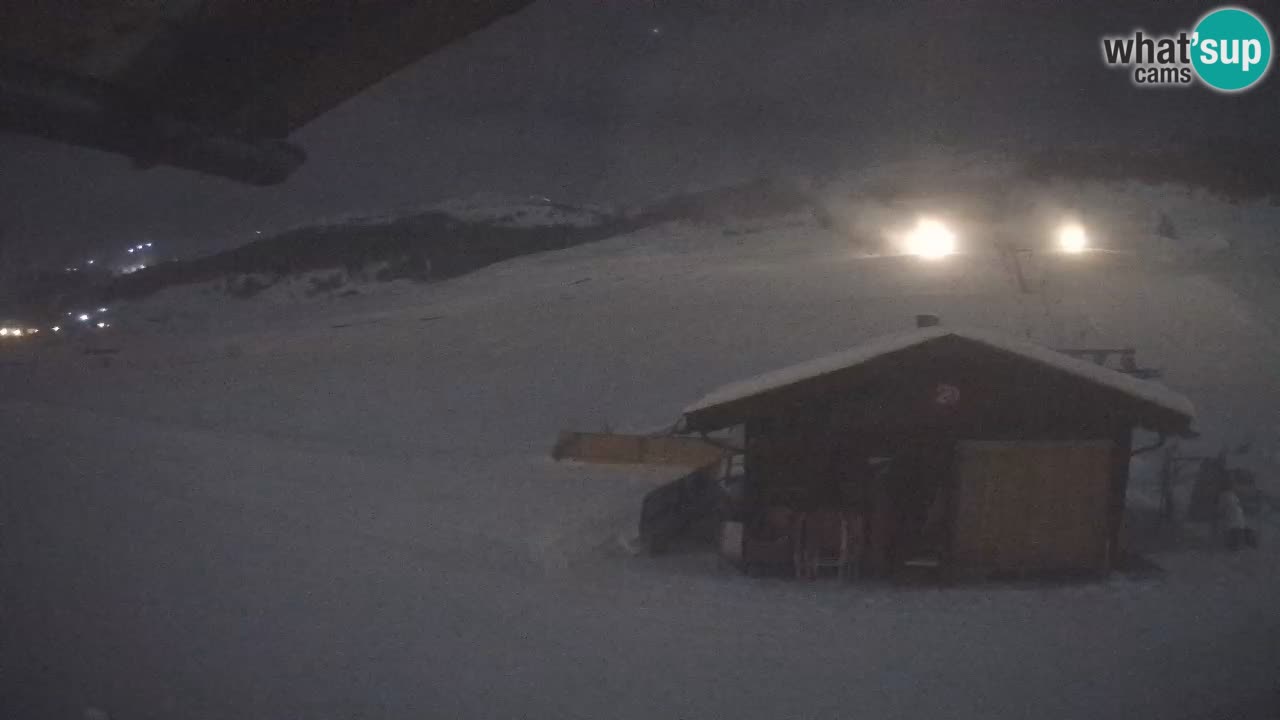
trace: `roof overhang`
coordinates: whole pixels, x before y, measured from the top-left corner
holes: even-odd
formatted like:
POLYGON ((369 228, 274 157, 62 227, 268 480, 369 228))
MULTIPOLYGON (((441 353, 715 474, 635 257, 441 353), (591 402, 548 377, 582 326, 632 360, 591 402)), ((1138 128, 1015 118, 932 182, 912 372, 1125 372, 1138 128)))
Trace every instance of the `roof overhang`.
POLYGON ((283 0, 170 0, 163 2, 108 0, 86 3, 9 0, 0 9, 0 128, 127 155, 143 166, 167 164, 256 184, 280 183, 306 160, 302 150, 284 140, 290 133, 411 62, 530 4, 533 0, 348 0, 303 3, 283 0))

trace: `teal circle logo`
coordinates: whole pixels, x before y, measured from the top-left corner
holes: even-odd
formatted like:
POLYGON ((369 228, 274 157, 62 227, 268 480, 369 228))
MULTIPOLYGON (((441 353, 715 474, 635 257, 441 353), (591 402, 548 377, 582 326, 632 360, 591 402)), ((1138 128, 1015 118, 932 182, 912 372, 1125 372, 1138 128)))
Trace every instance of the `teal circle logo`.
POLYGON ((1192 63, 1201 80, 1209 86, 1222 92, 1235 92, 1245 90, 1260 81, 1269 69, 1272 53, 1271 37, 1267 27, 1259 17, 1244 9, 1232 7, 1223 7, 1204 15, 1195 28, 1193 38, 1192 63))

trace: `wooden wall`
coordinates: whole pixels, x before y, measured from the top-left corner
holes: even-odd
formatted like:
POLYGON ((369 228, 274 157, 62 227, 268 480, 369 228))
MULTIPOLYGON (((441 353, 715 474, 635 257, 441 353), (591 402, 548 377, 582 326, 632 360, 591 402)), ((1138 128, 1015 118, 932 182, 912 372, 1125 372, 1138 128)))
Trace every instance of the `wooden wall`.
POLYGON ((797 414, 749 423, 746 432, 746 455, 745 466, 747 475, 748 503, 758 507, 764 504, 809 504, 831 489, 833 483, 838 481, 838 443, 833 430, 818 416, 797 414))

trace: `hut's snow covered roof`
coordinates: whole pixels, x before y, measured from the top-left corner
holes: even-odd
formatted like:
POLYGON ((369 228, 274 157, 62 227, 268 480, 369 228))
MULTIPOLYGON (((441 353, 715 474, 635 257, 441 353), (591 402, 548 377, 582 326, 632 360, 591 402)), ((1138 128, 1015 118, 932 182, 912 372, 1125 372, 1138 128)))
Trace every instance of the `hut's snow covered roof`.
POLYGON ((877 358, 945 337, 954 336, 982 344, 1073 375, 1090 382, 1107 387, 1191 419, 1196 414, 1190 400, 1158 383, 1142 379, 1038 345, 985 330, 937 326, 884 336, 849 349, 779 369, 751 378, 725 385, 711 392, 685 409, 685 414, 695 413, 863 364, 877 358))

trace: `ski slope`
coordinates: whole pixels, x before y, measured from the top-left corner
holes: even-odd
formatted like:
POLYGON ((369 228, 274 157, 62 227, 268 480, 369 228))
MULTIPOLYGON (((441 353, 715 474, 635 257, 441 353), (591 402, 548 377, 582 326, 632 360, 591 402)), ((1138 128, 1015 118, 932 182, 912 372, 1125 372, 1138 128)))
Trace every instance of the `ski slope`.
POLYGON ((1203 543, 1155 552, 1165 575, 1088 585, 909 590, 752 580, 718 570, 707 557, 627 558, 613 545, 644 493, 672 472, 553 463, 546 456, 558 430, 661 428, 713 388, 909 328, 917 312, 1050 345, 1137 347, 1141 364, 1164 368, 1168 385, 1195 401, 1205 449, 1252 438, 1262 459, 1280 446, 1274 372, 1280 349, 1267 309, 1213 275, 1127 253, 1040 257, 1031 269, 1038 292, 1024 294, 998 256, 980 249, 933 264, 906 257, 868 257, 803 215, 741 227, 669 224, 567 250, 518 258, 445 283, 372 287, 361 297, 322 302, 208 301, 197 286, 116 310, 120 332, 95 341, 119 352, 86 356, 78 345, 10 357, 0 369, 0 442, 5 480, 0 498, 5 585, 0 706, 5 717, 73 717, 93 706, 120 718, 446 717, 471 718, 836 717, 1261 718, 1274 711, 1280 628, 1273 601, 1280 586, 1270 525, 1262 529, 1263 551, 1230 557, 1203 543), (182 323, 148 323, 160 311, 178 313, 182 323))

